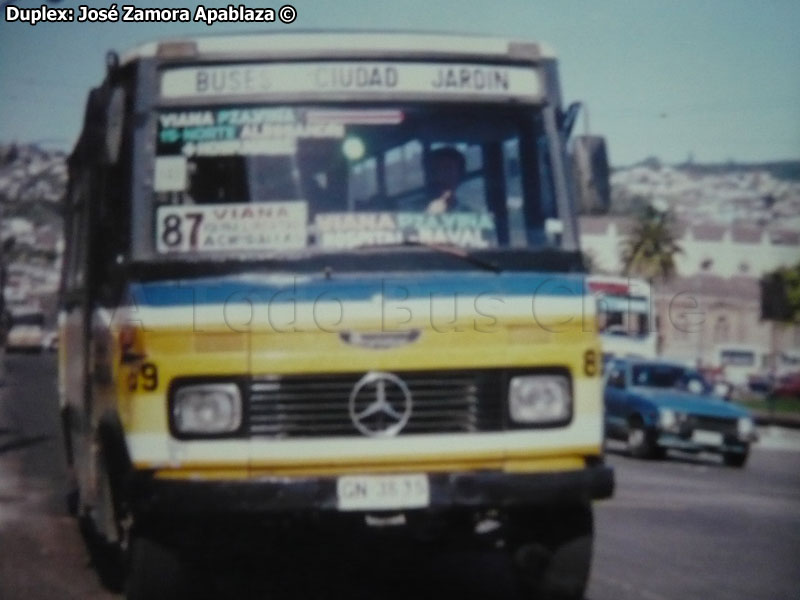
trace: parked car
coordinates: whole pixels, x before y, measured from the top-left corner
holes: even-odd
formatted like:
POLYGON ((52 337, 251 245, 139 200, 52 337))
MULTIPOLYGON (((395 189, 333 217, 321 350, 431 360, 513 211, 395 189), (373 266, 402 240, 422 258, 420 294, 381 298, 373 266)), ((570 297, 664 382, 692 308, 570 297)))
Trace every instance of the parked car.
POLYGON ((751 392, 762 395, 767 394, 770 392, 774 384, 774 378, 767 370, 763 370, 748 376, 747 389, 751 392))
POLYGON ((756 438, 754 422, 746 409, 714 395, 712 387, 699 372, 679 364, 657 361, 616 359, 608 364, 605 379, 604 397, 606 414, 605 423, 607 437, 626 440, 630 454, 643 458, 663 457, 669 448, 692 452, 710 451, 721 454, 727 465, 742 467, 746 463, 750 445, 756 438))
POLYGON ((45 318, 41 310, 33 308, 15 311, 12 309, 11 326, 7 336, 6 344, 9 351, 41 352, 44 335, 43 329, 45 318))
POLYGON ((774 397, 785 396, 800 399, 800 372, 797 372, 780 377, 771 391, 771 395, 774 397))

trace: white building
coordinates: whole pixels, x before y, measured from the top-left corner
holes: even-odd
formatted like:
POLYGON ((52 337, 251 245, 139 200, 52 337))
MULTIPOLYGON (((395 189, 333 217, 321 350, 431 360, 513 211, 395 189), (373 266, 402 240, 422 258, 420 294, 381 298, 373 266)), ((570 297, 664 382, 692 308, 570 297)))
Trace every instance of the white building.
MULTIPOLYGON (((800 326, 777 324, 761 320, 760 277, 779 267, 793 265, 800 261, 800 232, 782 229, 720 225, 708 223, 693 225, 678 223, 677 232, 683 253, 675 256, 677 275, 668 282, 654 285, 653 304, 659 336, 660 353, 668 358, 705 366, 719 366, 719 349, 725 347, 748 347, 757 355, 755 370, 769 370, 777 365, 777 357, 787 353, 796 353, 800 347, 800 326)), ((630 218, 607 217, 581 217, 580 222, 582 249, 591 256, 595 272, 614 274, 621 272, 620 248, 634 222, 630 218)))
MULTIPOLYGON (((683 251, 675 257, 678 275, 690 276, 700 273, 707 273, 725 278, 743 275, 757 278, 779 267, 792 265, 800 261, 800 231, 784 229, 704 223, 692 225, 679 222, 676 228, 679 235, 678 242, 683 251)), ((580 224, 582 248, 593 258, 595 269, 599 272, 614 274, 621 272, 620 248, 634 222, 631 218, 602 216, 598 217, 581 217, 580 224)))

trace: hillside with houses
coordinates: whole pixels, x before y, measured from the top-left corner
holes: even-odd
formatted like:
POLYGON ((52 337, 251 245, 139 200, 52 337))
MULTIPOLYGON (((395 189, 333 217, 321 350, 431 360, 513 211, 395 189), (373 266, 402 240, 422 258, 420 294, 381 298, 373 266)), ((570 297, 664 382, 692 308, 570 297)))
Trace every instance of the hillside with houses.
POLYGON ((690 224, 710 224, 718 226, 753 226, 779 230, 800 231, 800 161, 759 165, 696 165, 664 166, 654 159, 634 166, 614 171, 611 178, 612 192, 611 213, 622 216, 629 215, 631 210, 646 202, 661 201, 669 205, 680 220, 690 224))
POLYGON ((11 144, 0 146, 0 239, 14 238, 14 246, 3 259, 8 265, 7 299, 13 304, 40 304, 52 313, 59 282, 60 260, 64 245, 62 226, 62 203, 67 181, 66 156, 64 152, 47 150, 36 146, 11 144))

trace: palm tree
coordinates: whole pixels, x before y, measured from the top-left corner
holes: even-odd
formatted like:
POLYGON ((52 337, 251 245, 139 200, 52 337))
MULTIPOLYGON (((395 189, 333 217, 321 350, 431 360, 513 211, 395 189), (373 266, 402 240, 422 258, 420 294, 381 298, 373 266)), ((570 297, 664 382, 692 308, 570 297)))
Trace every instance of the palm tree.
POLYGON ((641 277, 653 283, 656 279, 667 280, 676 273, 675 255, 684 252, 677 242, 673 217, 667 207, 650 204, 642 211, 626 239, 622 241, 621 256, 624 275, 641 277))

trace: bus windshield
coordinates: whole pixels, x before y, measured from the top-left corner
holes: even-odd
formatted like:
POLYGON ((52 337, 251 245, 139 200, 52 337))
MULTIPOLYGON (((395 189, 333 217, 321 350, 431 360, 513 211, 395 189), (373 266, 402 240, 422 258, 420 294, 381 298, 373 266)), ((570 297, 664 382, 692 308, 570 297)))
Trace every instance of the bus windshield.
POLYGON ((548 150, 541 111, 535 107, 480 104, 341 104, 305 105, 222 105, 160 108, 157 113, 156 153, 152 195, 153 246, 157 254, 216 255, 291 255, 296 253, 355 251, 359 248, 381 246, 388 248, 411 243, 448 245, 470 249, 535 248, 546 244, 545 221, 556 216, 548 150))

